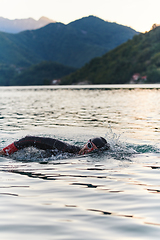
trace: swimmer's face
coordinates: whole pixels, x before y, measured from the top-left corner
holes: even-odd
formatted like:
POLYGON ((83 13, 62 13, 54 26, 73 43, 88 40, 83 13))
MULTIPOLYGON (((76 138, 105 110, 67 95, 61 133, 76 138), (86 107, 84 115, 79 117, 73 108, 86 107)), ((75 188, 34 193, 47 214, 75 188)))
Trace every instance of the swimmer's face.
POLYGON ((79 154, 82 154, 80 155, 84 154, 89 153, 98 148, 96 146, 90 139, 79 152, 79 154))

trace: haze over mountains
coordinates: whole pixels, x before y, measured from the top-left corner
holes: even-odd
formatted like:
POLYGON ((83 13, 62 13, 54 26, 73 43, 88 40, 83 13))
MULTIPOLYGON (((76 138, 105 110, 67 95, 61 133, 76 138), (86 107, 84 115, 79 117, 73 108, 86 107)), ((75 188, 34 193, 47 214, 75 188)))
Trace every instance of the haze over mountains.
POLYGON ((42 17, 38 20, 32 19, 34 18, 21 19, 17 19, 11 20, 6 18, 0 17, 0 31, 10 33, 16 33, 27 30, 32 30, 40 28, 50 23, 54 22, 56 22, 52 20, 45 17, 42 17))
POLYGON ((95 57, 99 57, 130 39, 132 39, 134 35, 138 34, 136 31, 128 27, 115 23, 107 22, 94 16, 88 16, 70 23, 66 25, 59 22, 51 23, 39 29, 23 31, 16 34, 11 34, 3 32, 0 32, 0 71, 3 70, 0 79, 0 85, 5 84, 7 78, 7 84, 9 86, 11 81, 13 85, 13 71, 15 71, 15 75, 25 69, 33 65, 46 61, 50 61, 74 68, 79 68, 83 66, 95 57), (10 80, 8 78, 12 78, 12 81, 10 80), (12 71, 12 74, 8 73, 12 71))

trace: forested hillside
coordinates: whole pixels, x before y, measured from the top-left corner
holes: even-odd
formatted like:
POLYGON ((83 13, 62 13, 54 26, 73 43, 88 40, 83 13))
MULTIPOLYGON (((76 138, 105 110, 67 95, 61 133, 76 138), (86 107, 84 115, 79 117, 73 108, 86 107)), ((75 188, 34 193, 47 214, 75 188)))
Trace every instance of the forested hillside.
POLYGON ((62 78, 62 84, 75 84, 82 81, 88 81, 93 84, 112 84, 129 83, 133 75, 137 75, 139 80, 146 83, 155 83, 160 82, 160 27, 153 26, 155 27, 149 32, 144 33, 146 34, 141 34, 134 36, 132 40, 130 40, 104 55, 103 57, 99 57, 92 60, 86 65, 69 76, 62 78))
POLYGON ((19 67, 26 67, 30 65, 38 63, 42 61, 52 61, 60 63, 64 65, 75 67, 81 67, 88 62, 93 58, 97 56, 102 56, 103 54, 121 44, 131 38, 137 33, 133 29, 119 25, 115 23, 110 23, 96 17, 91 16, 76 21, 67 25, 60 23, 52 23, 42 28, 35 30, 30 30, 26 31, 16 34, 11 34, 0 32, 0 64, 6 64, 10 65, 13 64, 19 67))
POLYGON ((75 71, 76 69, 72 67, 65 66, 61 64, 49 61, 45 61, 40 63, 39 64, 33 65, 25 70, 24 70, 20 68, 15 68, 15 66, 11 66, 9 69, 6 65, 0 65, 0 86, 12 86, 17 85, 17 86, 38 85, 50 85, 53 79, 59 79, 66 75, 67 75, 75 71))
POLYGON ((61 64, 57 63, 44 61, 39 64, 33 65, 31 67, 24 71, 22 73, 15 76, 10 84, 11 85, 19 85, 23 86, 28 85, 50 85, 52 82, 52 80, 57 80, 63 77, 64 76, 69 74, 75 71, 76 69, 72 67, 65 66, 61 64))
MULTIPOLYGON (((69 67, 69 72, 65 72, 68 74, 73 71, 73 69, 82 67, 92 59, 98 56, 101 56, 112 49, 138 34, 136 31, 130 28, 114 23, 107 22, 99 18, 93 16, 89 16, 75 21, 67 25, 60 23, 51 23, 46 26, 36 30, 30 30, 18 33, 19 34, 12 34, 0 32, 0 85, 14 85, 21 84, 19 85, 37 84, 39 73, 35 73, 35 66, 34 69, 34 75, 31 71, 30 66, 46 61, 45 68, 47 68, 47 63, 50 69, 50 61, 56 63, 62 64, 64 70, 64 66, 69 67), (38 77, 33 80, 33 75, 38 77)), ((48 76, 46 71, 46 77, 42 78, 48 79, 54 78, 57 73, 52 71, 52 75, 48 76)), ((39 84, 43 84, 43 80, 39 77, 39 84)), ((65 76, 62 73, 60 77, 65 76)), ((39 71, 38 67, 36 71, 39 71)))

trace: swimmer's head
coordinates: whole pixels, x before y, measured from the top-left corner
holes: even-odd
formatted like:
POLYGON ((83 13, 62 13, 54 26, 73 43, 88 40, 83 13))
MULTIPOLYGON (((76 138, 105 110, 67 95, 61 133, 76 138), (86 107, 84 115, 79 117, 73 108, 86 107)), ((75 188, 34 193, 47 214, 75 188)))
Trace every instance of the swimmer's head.
POLYGON ((90 139, 89 141, 95 144, 95 145, 98 149, 104 147, 107 143, 106 139, 105 139, 102 137, 98 137, 96 138, 90 139))
POLYGON ((96 149, 109 149, 109 145, 106 140, 107 139, 105 139, 102 137, 95 137, 97 138, 93 138, 89 140, 87 144, 85 144, 83 148, 80 150, 79 154, 83 154, 91 152, 96 149))

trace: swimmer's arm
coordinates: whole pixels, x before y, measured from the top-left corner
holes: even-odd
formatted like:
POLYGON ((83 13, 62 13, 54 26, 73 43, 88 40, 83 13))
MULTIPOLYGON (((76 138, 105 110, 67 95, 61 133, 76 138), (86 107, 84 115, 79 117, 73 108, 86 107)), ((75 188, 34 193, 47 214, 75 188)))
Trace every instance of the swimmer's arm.
POLYGON ((17 148, 14 144, 14 143, 11 144, 1 150, 0 151, 0 155, 9 155, 19 150, 17 148))

